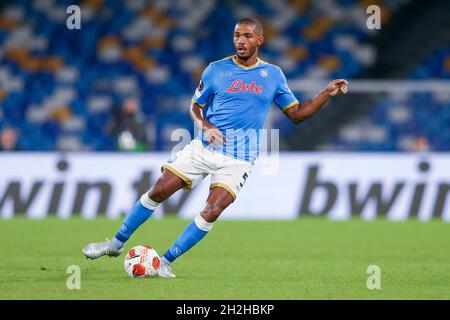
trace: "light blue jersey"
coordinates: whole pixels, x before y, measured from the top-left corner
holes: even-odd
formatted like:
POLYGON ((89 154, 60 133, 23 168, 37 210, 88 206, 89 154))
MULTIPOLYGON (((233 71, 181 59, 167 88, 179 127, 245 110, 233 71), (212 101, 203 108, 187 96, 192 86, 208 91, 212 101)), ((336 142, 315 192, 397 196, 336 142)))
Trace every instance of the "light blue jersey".
MULTIPOLYGON (((224 59, 211 63, 204 71, 197 89, 191 101, 203 107, 204 116, 207 121, 218 128, 226 137, 226 144, 219 146, 210 146, 228 156, 249 162, 253 164, 259 154, 260 144, 260 130, 264 128, 264 124, 270 107, 273 102, 283 111, 299 103, 288 86, 286 78, 281 69, 277 66, 265 62, 259 59, 255 65, 247 67, 239 63, 233 55, 224 59)), ((200 131, 197 137, 206 145, 211 145, 204 137, 204 133, 200 131)))

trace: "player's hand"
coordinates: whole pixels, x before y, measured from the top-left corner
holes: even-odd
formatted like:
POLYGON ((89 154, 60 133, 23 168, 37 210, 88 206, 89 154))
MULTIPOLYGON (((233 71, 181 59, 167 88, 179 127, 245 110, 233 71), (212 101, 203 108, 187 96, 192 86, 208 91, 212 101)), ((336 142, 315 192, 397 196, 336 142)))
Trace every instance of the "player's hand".
POLYGON ((332 81, 331 81, 325 89, 329 96, 334 96, 338 95, 345 94, 347 93, 348 85, 348 81, 344 79, 337 79, 332 81))
POLYGON ((226 138, 218 128, 214 126, 210 125, 204 129, 204 137, 211 143, 216 146, 225 144, 226 138))

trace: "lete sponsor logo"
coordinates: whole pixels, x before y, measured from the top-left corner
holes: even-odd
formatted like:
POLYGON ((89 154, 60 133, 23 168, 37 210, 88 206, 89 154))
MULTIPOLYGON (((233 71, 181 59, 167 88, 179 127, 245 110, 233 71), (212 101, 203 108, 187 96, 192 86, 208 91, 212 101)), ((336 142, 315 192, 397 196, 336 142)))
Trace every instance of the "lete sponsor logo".
POLYGON ((259 85, 258 85, 253 81, 249 84, 245 84, 242 79, 238 79, 233 81, 231 85, 225 91, 229 93, 235 93, 242 92, 247 93, 245 92, 260 94, 263 92, 263 87, 259 85))

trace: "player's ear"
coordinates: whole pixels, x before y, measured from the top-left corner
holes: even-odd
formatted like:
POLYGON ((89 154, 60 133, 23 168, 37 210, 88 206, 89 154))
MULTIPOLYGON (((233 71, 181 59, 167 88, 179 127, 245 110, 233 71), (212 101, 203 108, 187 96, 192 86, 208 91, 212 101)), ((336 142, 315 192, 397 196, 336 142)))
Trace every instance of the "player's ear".
POLYGON ((264 37, 262 36, 260 36, 258 40, 257 45, 258 47, 262 46, 262 45, 264 42, 264 37))

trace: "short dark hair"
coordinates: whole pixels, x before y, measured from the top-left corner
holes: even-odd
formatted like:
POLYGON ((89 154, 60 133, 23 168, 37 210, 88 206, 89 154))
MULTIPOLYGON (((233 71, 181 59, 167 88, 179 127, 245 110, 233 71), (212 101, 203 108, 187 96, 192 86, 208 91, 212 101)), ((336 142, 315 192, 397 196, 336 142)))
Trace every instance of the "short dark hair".
POLYGON ((255 25, 259 32, 263 35, 263 27, 259 20, 255 18, 247 17, 239 20, 236 24, 244 24, 255 25))

